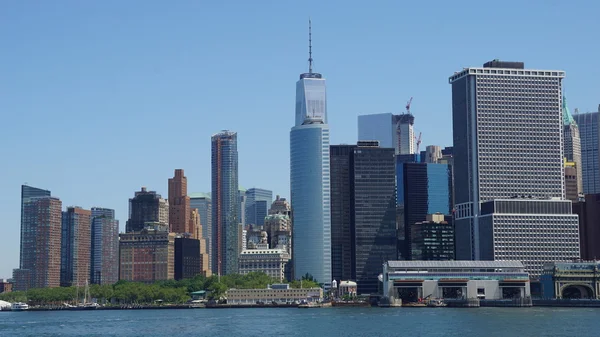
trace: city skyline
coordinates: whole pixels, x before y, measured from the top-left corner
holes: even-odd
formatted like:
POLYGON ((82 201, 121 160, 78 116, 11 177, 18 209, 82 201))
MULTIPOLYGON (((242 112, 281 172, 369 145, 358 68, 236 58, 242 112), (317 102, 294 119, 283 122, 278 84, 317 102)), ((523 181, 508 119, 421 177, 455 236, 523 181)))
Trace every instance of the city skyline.
MULTIPOLYGON (((154 27, 137 18, 138 29, 124 25, 130 18, 115 10, 90 3, 67 10, 68 19, 49 9, 51 4, 22 4, 7 5, 7 18, 0 26, 17 33, 6 40, 13 53, 1 56, 5 69, 4 108, 10 113, 7 123, 16 126, 0 136, 3 143, 8 144, 25 134, 45 134, 46 127, 52 130, 48 140, 40 143, 36 137, 25 137, 22 144, 3 147, 0 154, 12 164, 0 167, 1 181, 0 211, 7 215, 8 231, 1 253, 9 257, 0 263, 0 276, 9 278, 12 268, 18 265, 19 205, 18 191, 22 182, 54 191, 66 205, 79 205, 87 209, 97 205, 114 208, 123 227, 127 219, 127 198, 142 185, 167 196, 166 180, 178 166, 184 168, 193 182, 190 191, 210 191, 210 169, 207 146, 193 145, 200 150, 193 156, 183 155, 160 143, 148 148, 122 146, 134 142, 140 129, 146 134, 160 134, 169 128, 185 134, 184 140, 192 144, 223 128, 236 130, 247 142, 240 142, 240 184, 268 188, 285 197, 289 197, 288 172, 284 163, 281 170, 261 170, 268 155, 282 154, 281 162, 286 162, 290 103, 290 81, 305 58, 304 46, 297 42, 304 40, 307 6, 279 4, 251 19, 235 12, 220 23, 215 19, 193 20, 198 8, 191 4, 174 10, 172 14, 180 25, 154 27), (93 149, 97 158, 112 158, 66 166, 54 156, 58 147, 83 152, 93 149), (189 36, 215 26, 219 32, 202 43, 189 43, 189 36), (253 48, 264 48, 262 53, 231 58, 236 49, 253 48), (138 170, 139 164, 158 153, 161 160, 150 169, 138 170), (125 48, 123 53, 103 59, 110 42, 125 48), (247 84, 247 79, 256 80, 273 90, 267 93, 247 84), (253 68, 267 54, 272 54, 273 64, 253 68), (112 137, 98 137, 95 129, 110 127, 112 137), (194 116, 186 126, 174 127, 173 121, 194 116), (94 24, 106 20, 117 24, 117 29, 103 24, 102 32, 94 24), (241 26, 249 28, 239 37, 231 33, 241 26), (99 34, 93 44, 84 38, 87 34, 99 34), (147 39, 136 39, 140 34, 138 28, 149 34, 147 39), (89 17, 87 6, 97 9, 95 17, 89 17), (209 77, 216 81, 209 85, 197 79, 209 77), (214 110, 209 123, 199 120, 214 110), (235 93, 236 99, 230 99, 225 86, 235 93), (65 122, 58 123, 49 116, 57 116, 65 122), (178 61, 182 67, 174 65, 165 59, 178 61), (183 31, 182 39, 170 39, 183 31), (72 116, 85 116, 82 123, 72 116), (32 57, 43 53, 48 53, 44 58, 32 57), (33 26, 22 26, 24 22, 33 22, 33 26), (57 48, 49 48, 47 43, 55 43, 57 48), (72 57, 72 46, 79 46, 72 57), (268 108, 261 101, 269 99, 268 108), (211 64, 208 70, 200 64, 211 64), (173 115, 172 121, 163 116, 173 115)), ((318 69, 328 74, 330 93, 331 144, 355 143, 356 115, 387 111, 400 112, 407 97, 415 96, 415 112, 427 114, 428 123, 422 123, 423 145, 451 145, 451 132, 442 132, 451 119, 446 77, 450 71, 496 57, 534 62, 540 68, 561 68, 569 73, 567 91, 572 109, 579 108, 581 113, 597 110, 598 99, 592 84, 599 71, 591 68, 593 52, 573 57, 571 52, 593 40, 593 9, 572 4, 539 6, 524 4, 514 18, 518 22, 493 41, 486 40, 462 53, 437 57, 455 44, 450 42, 460 32, 466 38, 475 38, 481 34, 459 23, 448 29, 440 29, 454 14, 476 13, 475 8, 442 8, 432 12, 422 5, 402 5, 374 6, 366 11, 356 8, 342 9, 347 18, 340 19, 337 6, 314 4, 312 18, 324 36, 314 45, 319 51, 318 69), (381 19, 399 10, 423 13, 438 20, 400 41, 401 31, 417 23, 411 14, 404 23, 381 19), (549 21, 562 19, 576 13, 580 23, 575 27, 549 25, 549 21), (377 13, 374 27, 353 28, 353 20, 377 13), (363 68, 370 86, 354 86, 355 70, 363 68), (422 59, 404 51, 409 46, 420 48, 420 54, 434 55, 422 59), (526 13, 532 9, 546 18, 530 18, 526 13), (541 29, 521 34, 537 22, 541 29), (564 46, 558 52, 552 47, 559 39, 564 46), (356 48, 356 40, 361 40, 363 48, 356 48), (338 26, 348 30, 340 33, 338 26)), ((158 5, 148 5, 141 14, 157 23, 164 13, 158 5)), ((498 14, 474 18, 480 23, 506 20, 498 14)))

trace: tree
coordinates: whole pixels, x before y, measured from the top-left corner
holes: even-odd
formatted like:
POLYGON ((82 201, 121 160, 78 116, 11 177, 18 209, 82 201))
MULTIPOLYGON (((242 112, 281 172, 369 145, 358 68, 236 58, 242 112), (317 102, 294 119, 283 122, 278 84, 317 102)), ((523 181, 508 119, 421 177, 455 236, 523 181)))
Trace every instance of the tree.
POLYGON ((209 299, 213 300, 217 300, 217 301, 222 298, 228 289, 228 288, 225 284, 221 283, 215 283, 211 284, 208 290, 210 292, 208 296, 209 299))

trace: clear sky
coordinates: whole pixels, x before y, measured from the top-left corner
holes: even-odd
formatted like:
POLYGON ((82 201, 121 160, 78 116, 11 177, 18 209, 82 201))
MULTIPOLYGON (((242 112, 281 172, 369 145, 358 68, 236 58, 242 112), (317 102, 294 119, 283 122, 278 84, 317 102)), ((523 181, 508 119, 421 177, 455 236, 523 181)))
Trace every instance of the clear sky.
POLYGON ((210 135, 224 129, 238 131, 240 186, 268 188, 285 197, 289 197, 289 132, 294 123, 295 81, 307 68, 307 20, 312 17, 314 69, 327 77, 329 118, 332 144, 356 142, 358 114, 402 111, 411 95, 416 130, 422 132, 423 145, 452 145, 449 75, 467 66, 479 66, 493 58, 524 62, 528 68, 566 70, 565 86, 571 110, 594 111, 600 102, 598 87, 600 30, 598 24, 600 2, 594 1, 399 1, 116 1, 31 1, 3 0, 0 5, 0 213, 3 222, 0 240, 0 277, 9 277, 19 261, 20 185, 24 183, 51 190, 64 204, 115 208, 123 230, 127 216, 128 200, 142 185, 167 196, 167 180, 176 168, 184 168, 190 192, 210 191, 210 135))

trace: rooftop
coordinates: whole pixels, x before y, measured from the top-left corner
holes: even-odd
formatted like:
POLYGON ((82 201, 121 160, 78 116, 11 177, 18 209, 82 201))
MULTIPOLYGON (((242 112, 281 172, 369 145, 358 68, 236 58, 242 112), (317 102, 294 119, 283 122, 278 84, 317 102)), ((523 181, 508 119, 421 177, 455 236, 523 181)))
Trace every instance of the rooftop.
POLYGON ((210 199, 211 198, 211 194, 209 193, 200 192, 196 192, 194 193, 190 193, 189 196, 191 198, 206 198, 210 199))
POLYGON ((421 268, 425 269, 430 268, 486 268, 494 269, 511 268, 524 268, 524 265, 519 261, 388 261, 387 263, 390 268, 421 268))

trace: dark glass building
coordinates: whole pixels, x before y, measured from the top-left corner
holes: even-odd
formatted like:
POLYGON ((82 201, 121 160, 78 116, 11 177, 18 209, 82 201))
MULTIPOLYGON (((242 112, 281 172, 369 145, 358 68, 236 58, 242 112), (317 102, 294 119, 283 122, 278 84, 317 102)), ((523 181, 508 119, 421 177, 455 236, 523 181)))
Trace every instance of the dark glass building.
POLYGON ((175 280, 179 280, 188 278, 192 278, 198 275, 202 275, 202 267, 200 252, 200 241, 196 239, 184 237, 175 237, 174 252, 174 276, 175 280))
POLYGON ((437 214, 427 215, 427 220, 423 222, 417 222, 411 226, 411 254, 412 260, 454 260, 454 228, 452 224, 452 217, 448 215, 437 214))
POLYGON ((159 223, 164 226, 168 226, 169 222, 169 207, 167 201, 154 191, 149 191, 143 186, 140 191, 135 192, 134 198, 129 199, 129 218, 126 224, 126 232, 137 232, 142 231, 147 223, 159 223))
POLYGON ((412 259, 411 254, 411 226, 416 223, 426 221, 427 215, 430 214, 440 213, 444 215, 450 215, 452 211, 452 178, 451 167, 446 164, 424 163, 402 163, 400 161, 397 165, 397 188, 398 192, 397 203, 398 208, 403 215, 399 222, 398 228, 399 248, 399 259, 408 260, 412 259))
POLYGON ((589 194, 585 196, 585 201, 573 202, 573 213, 578 214, 579 218, 579 235, 581 260, 597 260, 600 256, 600 245, 597 244, 600 240, 600 194, 589 194))
POLYGON ((396 239, 395 166, 394 148, 380 148, 377 141, 359 141, 356 146, 341 145, 331 147, 330 153, 331 159, 332 255, 332 267, 335 271, 334 279, 353 279, 358 282, 358 293, 376 293, 378 289, 378 276, 381 272, 381 265, 386 261, 395 259, 397 255, 396 239))

